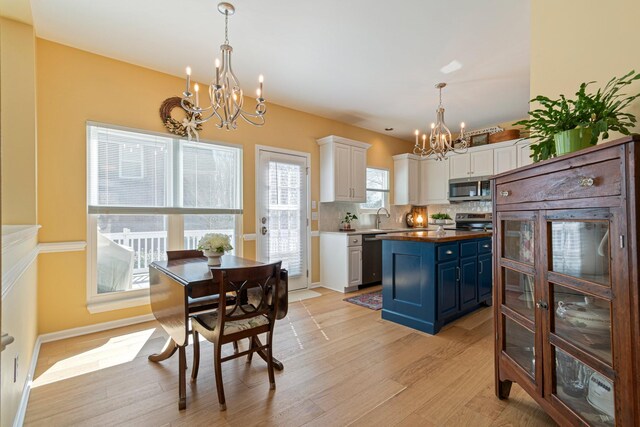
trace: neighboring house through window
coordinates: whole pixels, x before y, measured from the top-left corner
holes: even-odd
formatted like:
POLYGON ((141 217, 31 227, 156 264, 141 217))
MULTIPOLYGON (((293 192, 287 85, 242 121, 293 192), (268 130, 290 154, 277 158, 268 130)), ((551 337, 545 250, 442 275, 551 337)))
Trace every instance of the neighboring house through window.
POLYGON ((87 288, 89 309, 93 312, 122 307, 117 301, 129 301, 124 306, 138 305, 148 301, 148 264, 154 261, 166 259, 167 249, 195 249, 200 238, 206 233, 215 232, 231 235, 233 247, 239 250, 242 207, 242 150, 239 146, 204 142, 193 142, 164 135, 93 123, 87 125, 88 163, 88 283, 87 288))

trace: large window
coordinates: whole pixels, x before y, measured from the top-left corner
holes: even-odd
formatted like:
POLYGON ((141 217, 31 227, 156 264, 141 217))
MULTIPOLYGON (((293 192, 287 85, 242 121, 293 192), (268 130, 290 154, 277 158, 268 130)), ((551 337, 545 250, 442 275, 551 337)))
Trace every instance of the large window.
POLYGON ((148 264, 154 261, 166 259, 166 249, 195 249, 201 236, 212 231, 230 235, 237 251, 240 247, 240 229, 242 209, 242 150, 238 146, 198 142, 192 142, 159 134, 90 123, 87 127, 88 159, 89 269, 88 291, 89 307, 99 311, 119 300, 144 299, 148 293, 148 264))
POLYGON ((389 171, 385 169, 367 168, 366 171, 366 202, 360 205, 362 210, 376 210, 382 207, 388 208, 389 204, 389 171))

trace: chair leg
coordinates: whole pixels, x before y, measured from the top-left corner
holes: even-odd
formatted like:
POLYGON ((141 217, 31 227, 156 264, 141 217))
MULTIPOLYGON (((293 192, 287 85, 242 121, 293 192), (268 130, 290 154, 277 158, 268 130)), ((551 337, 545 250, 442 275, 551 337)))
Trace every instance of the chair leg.
POLYGON ((199 369, 200 347, 199 340, 199 336, 198 332, 194 330, 193 333, 193 364, 191 378, 192 382, 196 381, 199 369))
POLYGON ((214 343, 214 369, 218 398, 221 412, 226 410, 226 404, 223 385, 222 373, 221 350, 222 346, 218 343, 214 343))
POLYGON ((239 352, 238 341, 234 341, 233 343, 234 353, 237 354, 239 352))
POLYGON ((273 332, 272 330, 268 333, 267 342, 267 358, 268 372, 270 385, 270 389, 273 390, 276 388, 275 382, 274 369, 273 357, 272 350, 272 344, 273 332))
POLYGON ((247 356, 247 360, 246 363, 251 363, 253 355, 254 343, 254 337, 250 337, 249 340, 250 341, 249 345, 249 349, 250 351, 247 356))

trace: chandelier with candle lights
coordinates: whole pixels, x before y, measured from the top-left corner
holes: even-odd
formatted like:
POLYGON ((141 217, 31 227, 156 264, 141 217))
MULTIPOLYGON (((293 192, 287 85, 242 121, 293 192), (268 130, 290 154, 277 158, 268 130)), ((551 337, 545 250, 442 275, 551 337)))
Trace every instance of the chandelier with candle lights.
POLYGON ((460 134, 456 140, 452 140, 452 135, 445 123, 444 118, 445 109, 442 105, 442 90, 446 85, 446 83, 439 83, 435 86, 439 91, 439 105, 436 111, 436 122, 431 124, 431 128, 428 143, 426 134, 422 134, 422 143, 420 144, 419 130, 415 130, 415 144, 413 153, 422 157, 430 158, 436 160, 444 160, 449 152, 461 154, 466 152, 469 144, 464 132, 464 121, 460 126, 460 134))
POLYGON ((187 111, 194 114, 195 123, 200 124, 214 118, 218 120, 217 127, 232 130, 237 128, 237 121, 240 117, 250 124, 261 127, 265 122, 266 107, 263 90, 263 78, 261 74, 258 80, 259 84, 256 94, 255 114, 243 110, 244 97, 240 84, 232 69, 231 60, 232 47, 229 43, 228 34, 228 17, 236 12, 233 5, 226 2, 218 3, 218 11, 225 16, 225 42, 220 46, 222 61, 215 59, 215 80, 209 85, 208 94, 208 106, 204 107, 200 106, 199 84, 195 83, 193 89, 195 93, 191 93, 191 67, 186 67, 186 88, 181 100, 181 106, 187 111))

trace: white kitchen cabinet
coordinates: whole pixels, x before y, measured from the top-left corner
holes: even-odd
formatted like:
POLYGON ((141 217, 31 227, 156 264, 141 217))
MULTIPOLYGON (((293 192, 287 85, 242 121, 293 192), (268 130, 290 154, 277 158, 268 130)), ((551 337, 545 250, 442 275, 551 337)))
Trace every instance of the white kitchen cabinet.
POLYGON ((517 144, 517 166, 522 167, 533 163, 533 159, 530 157, 531 153, 531 142, 527 140, 524 141, 517 144))
POLYGON ((337 232, 320 232, 320 280, 322 286, 331 289, 341 292, 351 292, 358 289, 358 285, 362 284, 362 235, 337 232))
POLYGON ((349 287, 356 287, 362 283, 362 246, 353 246, 348 248, 348 283, 349 287))
POLYGON ((450 162, 451 156, 447 156, 444 160, 440 161, 429 159, 424 159, 420 161, 420 182, 419 205, 440 204, 448 204, 448 182, 450 162))
POLYGON ((320 202, 326 202, 344 201, 351 202, 366 202, 366 152, 370 144, 331 135, 317 141, 320 147, 320 178, 321 182, 320 189, 320 202))
POLYGON ((493 154, 493 150, 489 149, 484 149, 477 151, 470 151, 464 154, 453 154, 450 159, 450 171, 449 178, 454 179, 475 177, 488 176, 493 175, 494 161, 493 154))
POLYGON ((514 145, 506 147, 498 148, 493 150, 494 163, 494 170, 493 174, 498 174, 517 168, 517 162, 518 148, 514 145))
POLYGON ((420 157, 410 154, 393 155, 394 165, 394 205, 418 204, 420 192, 420 157))

